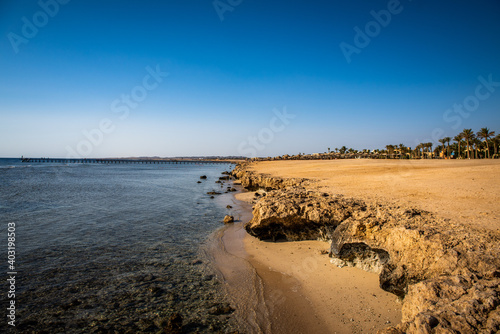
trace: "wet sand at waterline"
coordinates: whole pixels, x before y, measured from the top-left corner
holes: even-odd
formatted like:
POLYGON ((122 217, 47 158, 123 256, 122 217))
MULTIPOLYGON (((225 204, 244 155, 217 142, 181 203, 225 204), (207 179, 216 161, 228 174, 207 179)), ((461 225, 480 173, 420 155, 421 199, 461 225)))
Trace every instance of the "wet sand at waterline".
POLYGON ((500 160, 483 159, 479 160, 393 160, 351 159, 349 160, 299 161, 275 161, 254 163, 249 168, 257 173, 286 178, 306 178, 315 181, 308 188, 318 188, 322 191, 370 201, 414 207, 435 213, 440 217, 482 228, 496 230, 500 228, 500 160))
MULTIPOLYGON (((231 202, 221 196, 220 201, 232 206, 231 212, 235 219, 235 224, 230 224, 221 229, 211 237, 207 251, 224 283, 225 288, 236 309, 233 316, 244 333, 330 333, 328 325, 322 321, 315 312, 311 311, 312 305, 303 291, 298 280, 292 276, 286 275, 263 263, 256 261, 247 251, 246 240, 251 238, 246 232, 242 226, 252 218, 250 203, 233 198, 231 202)), ((236 194, 244 196, 248 193, 236 194)))

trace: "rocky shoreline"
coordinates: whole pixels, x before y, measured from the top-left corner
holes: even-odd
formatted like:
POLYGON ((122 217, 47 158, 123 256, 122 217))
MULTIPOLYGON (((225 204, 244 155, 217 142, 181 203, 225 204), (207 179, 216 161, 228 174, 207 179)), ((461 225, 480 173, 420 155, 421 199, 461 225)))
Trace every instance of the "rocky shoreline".
POLYGON ((331 242, 330 255, 332 264, 339 266, 352 266, 379 274, 381 288, 402 298, 403 323, 384 329, 379 333, 496 333, 500 328, 500 258, 500 236, 497 232, 478 229, 449 221, 417 208, 405 208, 386 204, 368 203, 362 200, 311 190, 311 181, 304 179, 288 179, 256 174, 246 169, 244 165, 238 165, 232 175, 239 179, 244 187, 253 191, 260 189, 267 191, 260 197, 256 197, 252 219, 245 227, 248 233, 261 239, 273 240, 284 239, 289 241, 323 239, 331 242))

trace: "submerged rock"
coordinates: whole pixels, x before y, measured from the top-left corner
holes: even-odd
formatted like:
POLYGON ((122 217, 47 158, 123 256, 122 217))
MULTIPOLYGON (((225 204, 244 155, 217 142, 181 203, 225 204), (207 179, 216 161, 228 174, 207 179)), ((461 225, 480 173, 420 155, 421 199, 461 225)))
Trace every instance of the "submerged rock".
POLYGON ((208 310, 208 313, 214 315, 224 315, 232 313, 235 310, 228 304, 219 304, 214 306, 208 310))
POLYGON ((218 195, 222 194, 219 192, 211 191, 206 193, 209 195, 218 195))
POLYGON ((179 313, 175 313, 171 315, 165 328, 165 332, 174 334, 181 333, 182 331, 183 324, 183 320, 182 316, 179 313))

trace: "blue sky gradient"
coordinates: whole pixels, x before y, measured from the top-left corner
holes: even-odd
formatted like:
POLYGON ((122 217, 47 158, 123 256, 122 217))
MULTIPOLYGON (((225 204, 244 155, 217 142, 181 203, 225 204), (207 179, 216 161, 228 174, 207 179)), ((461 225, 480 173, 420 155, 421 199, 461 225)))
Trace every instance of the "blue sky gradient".
POLYGON ((223 0, 214 3, 228 10, 219 15, 212 1, 93 1, 65 0, 17 1, 9 0, 0 2, 0 157, 35 156, 65 157, 71 155, 94 157, 210 155, 273 155, 320 152, 343 145, 357 149, 373 149, 401 143, 414 147, 420 142, 435 141, 445 136, 454 136, 464 128, 500 130, 500 1, 493 1, 304 1, 223 0), (372 11, 379 12, 393 6, 398 9, 388 23, 371 33, 370 42, 347 60, 340 47, 343 42, 355 46, 355 26, 364 32, 367 24, 375 21, 372 11), (475 94, 481 78, 494 84, 480 90, 486 96, 464 114, 446 112, 475 94), (112 106, 114 101, 135 92, 141 98, 125 117, 112 106), (143 88, 143 80, 157 67, 168 74, 150 90, 143 88), (26 38, 26 20, 32 24, 39 19, 36 36, 26 38), (276 111, 295 116, 273 128, 276 111), (24 39, 22 43, 11 43, 14 35, 24 39), (99 126, 103 120, 109 123, 105 133, 99 126), (42 6, 54 11, 52 18, 42 6), (256 137, 257 145, 249 144, 256 137))

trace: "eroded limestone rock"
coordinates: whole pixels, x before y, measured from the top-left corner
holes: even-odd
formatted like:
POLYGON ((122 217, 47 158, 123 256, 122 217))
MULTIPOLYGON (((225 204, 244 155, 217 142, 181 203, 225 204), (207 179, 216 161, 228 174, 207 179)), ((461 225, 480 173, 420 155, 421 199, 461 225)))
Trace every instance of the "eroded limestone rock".
POLYGON ((309 191, 302 188, 290 188, 292 189, 272 191, 258 201, 253 210, 253 218, 245 227, 250 234, 264 240, 275 240, 284 239, 289 241, 302 240, 329 239, 335 227, 350 216, 352 210, 346 209, 346 206, 353 208, 364 204, 351 200, 340 200, 327 194, 309 191))
POLYGON ((241 185, 245 188, 251 191, 254 191, 259 189, 263 189, 267 191, 272 190, 281 189, 287 187, 293 187, 310 182, 305 179, 294 178, 292 179, 278 178, 254 173, 245 169, 243 165, 238 165, 232 172, 232 176, 241 181, 241 185))

